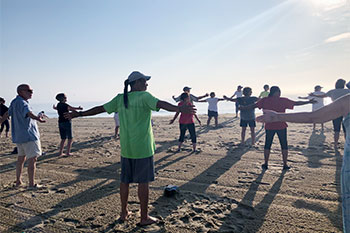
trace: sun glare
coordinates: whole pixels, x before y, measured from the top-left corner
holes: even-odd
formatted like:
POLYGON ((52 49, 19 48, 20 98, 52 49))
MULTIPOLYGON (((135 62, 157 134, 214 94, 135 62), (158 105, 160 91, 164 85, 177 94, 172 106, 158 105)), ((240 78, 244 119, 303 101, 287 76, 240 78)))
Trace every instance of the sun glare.
POLYGON ((314 7, 324 11, 327 11, 344 6, 346 5, 348 0, 308 0, 313 6, 314 7))

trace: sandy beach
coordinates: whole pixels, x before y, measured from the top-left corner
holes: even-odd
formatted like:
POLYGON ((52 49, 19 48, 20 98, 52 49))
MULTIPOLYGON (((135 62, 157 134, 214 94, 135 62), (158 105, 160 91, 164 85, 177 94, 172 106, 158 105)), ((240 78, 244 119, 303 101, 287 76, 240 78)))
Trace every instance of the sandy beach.
MULTIPOLYGON (((139 220, 139 206, 136 185, 130 185, 129 209, 132 213, 131 218, 122 224, 118 222, 120 210, 119 184, 120 162, 120 142, 114 139, 114 118, 82 118, 73 120, 74 143, 71 157, 58 157, 58 146, 60 141, 56 119, 50 119, 45 123, 39 125, 44 155, 38 159, 36 181, 44 187, 38 190, 29 190, 25 187, 14 188, 16 156, 10 154, 14 147, 10 138, 0 138, 0 232, 203 232, 342 232, 341 200, 340 195, 340 174, 344 142, 344 138, 341 133, 339 153, 333 149, 333 134, 331 122, 326 123, 324 134, 317 130, 313 132, 311 124, 289 124, 288 133, 289 149, 289 164, 292 168, 288 171, 282 171, 282 163, 280 147, 276 135, 274 141, 268 169, 264 172, 261 168, 265 135, 260 123, 257 124, 257 142, 255 146, 249 146, 249 128, 247 132, 248 144, 240 147, 240 135, 239 118, 233 118, 232 114, 219 116, 220 127, 197 126, 199 153, 191 153, 191 144, 189 139, 184 144, 184 150, 176 153, 179 133, 178 124, 169 125, 170 117, 154 117, 154 134, 156 141, 156 153, 154 157, 156 174, 156 180, 150 184, 149 214, 160 219, 160 223, 145 227, 136 226, 139 220), (180 193, 171 198, 163 196, 164 187, 170 184, 179 186, 180 193)), ((27 184, 27 169, 25 167, 23 181, 27 184)), ((201 122, 206 123, 206 115, 200 115, 201 122)))

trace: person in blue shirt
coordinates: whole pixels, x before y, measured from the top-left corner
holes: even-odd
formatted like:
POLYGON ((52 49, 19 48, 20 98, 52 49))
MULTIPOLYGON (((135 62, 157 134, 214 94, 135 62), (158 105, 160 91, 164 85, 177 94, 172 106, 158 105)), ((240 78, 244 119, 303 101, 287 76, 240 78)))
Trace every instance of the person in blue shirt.
POLYGON ((42 122, 46 121, 34 114, 33 113, 28 101, 28 100, 32 98, 33 90, 28 84, 22 84, 17 87, 17 91, 18 95, 11 103, 8 111, 4 115, 0 122, 1 123, 10 116, 11 118, 11 125, 12 141, 16 144, 18 151, 18 155, 16 167, 16 187, 22 185, 22 179, 21 181, 23 167, 25 160, 28 159, 28 169, 29 187, 34 188, 39 187, 34 181, 36 166, 37 157, 41 155, 41 149, 40 136, 38 128, 36 121, 42 122))

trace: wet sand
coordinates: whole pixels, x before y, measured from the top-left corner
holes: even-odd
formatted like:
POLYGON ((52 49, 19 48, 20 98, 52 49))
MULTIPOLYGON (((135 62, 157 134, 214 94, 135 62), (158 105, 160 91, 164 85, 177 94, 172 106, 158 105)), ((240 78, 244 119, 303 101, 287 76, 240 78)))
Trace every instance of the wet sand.
MULTIPOLYGON (((339 152, 334 151, 332 143, 333 139, 331 122, 326 124, 324 134, 318 130, 313 133, 311 124, 289 124, 288 133, 289 149, 289 164, 292 168, 288 171, 282 171, 281 153, 277 137, 275 137, 268 170, 262 171, 264 138, 265 134, 259 122, 257 126, 257 142, 255 146, 249 146, 249 130, 247 130, 248 145, 243 146, 239 145, 240 139, 239 119, 229 114, 219 117, 220 124, 218 128, 197 125, 198 143, 199 153, 191 153, 192 146, 189 139, 184 144, 184 151, 176 152, 179 133, 178 124, 168 125, 170 117, 154 117, 154 133, 156 141, 156 153, 154 157, 156 174, 156 180, 150 184, 150 214, 160 219, 159 223, 144 227, 137 226, 139 219, 139 206, 136 184, 130 185, 129 209, 132 213, 129 220, 123 223, 118 222, 120 210, 119 183, 120 163, 120 142, 114 139, 114 122, 112 118, 85 118, 73 120, 74 143, 71 157, 58 157, 59 134, 56 119, 49 119, 47 123, 39 124, 42 146, 45 155, 40 157, 37 164, 36 181, 44 187, 38 190, 29 190, 25 187, 14 188, 16 156, 10 154, 14 146, 9 138, 0 137, 0 232, 20 232, 24 231, 47 232, 342 232, 340 188, 339 182, 344 142, 342 134, 339 152), (163 196, 164 187, 169 184, 178 185, 181 193, 169 198, 163 196)), ((23 180, 26 185, 28 181, 25 167, 23 180)), ((206 123, 206 116, 202 115, 200 119, 206 123)))

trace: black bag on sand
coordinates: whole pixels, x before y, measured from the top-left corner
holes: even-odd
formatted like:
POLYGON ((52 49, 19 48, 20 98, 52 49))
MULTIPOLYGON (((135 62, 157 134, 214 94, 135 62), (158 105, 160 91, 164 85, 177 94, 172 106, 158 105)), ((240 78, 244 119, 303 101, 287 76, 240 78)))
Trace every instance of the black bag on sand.
POLYGON ((178 186, 172 185, 167 185, 164 190, 164 196, 169 197, 175 196, 175 194, 179 193, 179 189, 178 186))

